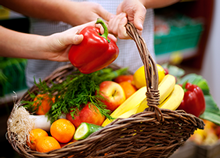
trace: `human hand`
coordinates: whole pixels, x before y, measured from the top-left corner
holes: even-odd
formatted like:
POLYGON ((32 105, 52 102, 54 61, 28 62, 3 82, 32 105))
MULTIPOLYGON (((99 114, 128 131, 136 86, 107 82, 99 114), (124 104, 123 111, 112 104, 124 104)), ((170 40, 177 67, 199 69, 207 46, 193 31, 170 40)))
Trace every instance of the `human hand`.
POLYGON ((126 39, 130 38, 126 32, 126 30, 125 26, 127 23, 127 18, 125 13, 121 13, 117 15, 113 18, 109 20, 108 25, 108 31, 113 34, 117 37, 121 39, 126 39))
POLYGON ((63 32, 53 34, 49 36, 46 36, 44 41, 45 45, 43 45, 43 48, 42 48, 45 53, 44 52, 45 57, 42 58, 45 58, 47 60, 64 62, 69 60, 68 57, 68 53, 71 46, 73 44, 77 45, 77 44, 81 43, 83 39, 83 35, 80 35, 79 32, 84 28, 88 26, 95 26, 95 21, 92 21, 92 22, 77 26, 69 29, 63 32))
POLYGON ((127 14, 127 17, 128 21, 133 23, 134 25, 139 31, 140 33, 143 29, 143 26, 145 18, 146 12, 147 12, 146 9, 142 3, 138 0, 125 0, 118 6, 117 10, 117 14, 123 13, 123 12, 127 14))
POLYGON ((106 21, 109 21, 113 15, 114 14, 112 14, 103 8, 100 4, 92 2, 71 2, 71 4, 75 6, 71 7, 75 9, 68 9, 70 10, 69 13, 70 16, 68 16, 69 18, 70 24, 72 24, 74 26, 79 25, 96 20, 97 18, 101 18, 106 21))

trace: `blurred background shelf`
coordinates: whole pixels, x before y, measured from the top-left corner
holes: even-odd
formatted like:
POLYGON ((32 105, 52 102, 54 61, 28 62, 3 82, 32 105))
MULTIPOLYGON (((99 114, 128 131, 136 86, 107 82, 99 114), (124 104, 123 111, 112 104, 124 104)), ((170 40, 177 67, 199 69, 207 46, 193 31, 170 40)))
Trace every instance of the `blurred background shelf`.
POLYGON ((180 61, 184 60, 189 59, 193 57, 197 54, 198 48, 190 48, 188 49, 184 49, 176 51, 170 52, 168 52, 164 54, 156 55, 156 59, 158 63, 165 63, 170 61, 171 60, 182 60, 180 61))
POLYGON ((214 9, 214 0, 208 0, 210 1, 204 0, 196 0, 194 1, 190 1, 182 3, 177 3, 168 7, 166 7, 161 9, 157 9, 156 8, 155 13, 160 12, 158 13, 165 11, 163 10, 168 10, 170 11, 166 13, 166 15, 168 14, 172 16, 172 14, 176 12, 191 18, 194 19, 199 19, 202 21, 203 25, 203 29, 197 45, 197 49, 190 58, 188 58, 184 59, 181 63, 182 66, 184 66, 196 69, 199 71, 203 68, 202 67, 204 60, 206 49, 206 48, 208 44, 209 37, 212 24, 214 9))

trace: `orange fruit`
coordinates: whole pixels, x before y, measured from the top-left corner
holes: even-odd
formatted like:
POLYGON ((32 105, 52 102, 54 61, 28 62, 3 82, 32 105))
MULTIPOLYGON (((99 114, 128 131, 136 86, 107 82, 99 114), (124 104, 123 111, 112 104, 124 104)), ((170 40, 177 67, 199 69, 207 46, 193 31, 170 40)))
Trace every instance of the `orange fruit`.
POLYGON ((29 134, 29 141, 27 141, 27 145, 33 150, 36 150, 36 144, 38 140, 42 137, 48 136, 48 133, 42 129, 38 128, 34 129, 32 129, 29 134))
POLYGON ((59 119, 52 123, 51 127, 50 128, 50 132, 53 137, 58 141, 61 143, 66 143, 73 139, 73 136, 75 132, 75 127, 69 120, 65 119, 61 118, 63 119, 59 119))
POLYGON ((52 105, 52 103, 56 102, 55 101, 55 97, 51 98, 46 94, 39 94, 35 97, 33 105, 35 108, 36 110, 37 108, 36 114, 39 115, 45 115, 50 109, 52 105))
POLYGON ((62 148, 61 147, 58 141, 54 138, 50 136, 45 136, 47 137, 43 137, 38 140, 36 146, 36 151, 41 152, 48 152, 52 150, 58 149, 62 148))
POLYGON ((135 86, 132 86, 134 85, 130 82, 128 81, 124 81, 120 83, 119 83, 123 89, 125 93, 126 99, 132 95, 132 94, 136 92, 137 88, 136 90, 135 86))

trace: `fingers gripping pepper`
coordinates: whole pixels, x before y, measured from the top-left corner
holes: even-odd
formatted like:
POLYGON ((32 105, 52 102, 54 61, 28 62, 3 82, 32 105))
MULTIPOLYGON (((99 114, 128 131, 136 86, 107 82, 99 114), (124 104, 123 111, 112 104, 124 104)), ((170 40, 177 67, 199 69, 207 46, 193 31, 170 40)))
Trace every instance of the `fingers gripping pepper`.
POLYGON ((184 95, 184 97, 178 109, 181 109, 188 113, 190 113, 198 117, 205 111, 205 100, 204 95, 201 89, 196 85, 194 85, 190 83, 184 83, 183 86, 182 86, 185 92, 184 95))
POLYGON ((117 57, 119 53, 119 50, 115 42, 110 39, 107 38, 108 34, 108 30, 106 25, 105 24, 102 20, 103 19, 98 18, 96 23, 100 23, 104 29, 104 33, 101 35, 99 29, 95 27, 91 26, 86 27, 80 32, 84 37, 82 42, 78 45, 72 45, 69 52, 69 59, 73 66, 78 67, 79 71, 85 74, 88 74, 99 70, 102 69, 112 63, 117 57))

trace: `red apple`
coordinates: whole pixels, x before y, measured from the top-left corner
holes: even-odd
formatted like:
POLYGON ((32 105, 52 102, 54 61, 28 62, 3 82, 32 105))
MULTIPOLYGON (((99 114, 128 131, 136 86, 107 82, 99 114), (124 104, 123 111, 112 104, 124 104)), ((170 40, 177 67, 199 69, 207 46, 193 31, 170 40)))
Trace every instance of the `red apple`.
POLYGON ((120 85, 120 84, 117 83, 113 81, 104 81, 100 84, 99 89, 100 87, 99 92, 104 98, 105 99, 101 101, 106 105, 108 110, 114 111, 119 105, 123 103, 126 99, 125 93, 123 89, 120 85))
POLYGON ((76 128, 83 122, 85 122, 98 125, 101 126, 104 121, 105 117, 105 116, 101 114, 97 107, 91 103, 88 103, 81 111, 77 112, 73 119, 71 115, 71 112, 66 115, 66 119, 67 119, 73 123, 76 128))

